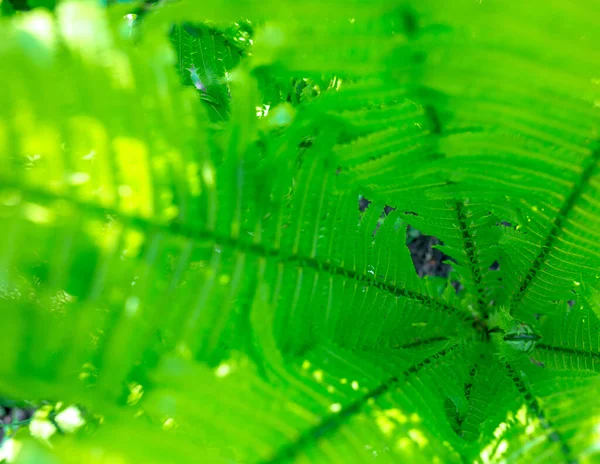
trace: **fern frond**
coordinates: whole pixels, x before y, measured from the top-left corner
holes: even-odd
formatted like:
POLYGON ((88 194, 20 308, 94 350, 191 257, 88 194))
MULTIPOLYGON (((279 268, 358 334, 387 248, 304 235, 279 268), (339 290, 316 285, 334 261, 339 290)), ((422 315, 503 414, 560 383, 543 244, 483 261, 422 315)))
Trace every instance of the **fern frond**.
POLYGON ((600 327, 600 322, 585 300, 581 297, 566 314, 556 315, 550 315, 544 319, 540 327, 542 338, 541 342, 537 345, 536 350, 532 355, 546 366, 557 369, 564 369, 574 372, 582 370, 588 370, 597 371, 600 363, 600 341, 598 335, 600 327))
MULTIPOLYGON (((51 437, 52 448, 34 440, 36 426, 22 427, 12 439, 22 443, 21 460, 36 462, 185 462, 200 456, 212 462, 539 462, 592 462, 597 456, 599 350, 597 208, 599 201, 596 47, 599 25, 587 6, 551 0, 545 4, 432 2, 404 6, 392 1, 360 2, 162 2, 138 17, 129 5, 106 8, 86 2, 63 0, 53 14, 41 9, 0 19, 1 86, 0 105, 0 302, 5 331, 0 338, 0 396, 58 410, 73 403, 86 418, 78 433, 51 437), (408 233, 435 236, 452 269, 449 277, 422 277, 407 245, 408 233)), ((17 425, 1 424, 12 433, 17 425)))

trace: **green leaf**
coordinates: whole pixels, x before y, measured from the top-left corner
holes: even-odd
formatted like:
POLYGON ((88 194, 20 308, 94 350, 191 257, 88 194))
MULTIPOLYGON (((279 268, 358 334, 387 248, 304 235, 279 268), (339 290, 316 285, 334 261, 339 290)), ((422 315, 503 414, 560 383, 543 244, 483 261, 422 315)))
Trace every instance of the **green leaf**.
POLYGON ((36 408, 35 421, 4 419, 1 453, 16 452, 17 462, 55 463, 106 462, 281 462, 595 462, 599 456, 598 403, 600 344, 597 207, 600 203, 598 160, 598 23, 591 4, 492 2, 314 2, 179 2, 103 7, 95 2, 64 0, 54 8, 15 13, 1 1, 0 42, 0 313, 5 328, 0 339, 0 406, 36 408), (443 254, 449 276, 427 275, 415 249, 422 234, 438 246, 421 250, 426 258, 443 254), (65 410, 75 415, 75 427, 64 421, 65 410))

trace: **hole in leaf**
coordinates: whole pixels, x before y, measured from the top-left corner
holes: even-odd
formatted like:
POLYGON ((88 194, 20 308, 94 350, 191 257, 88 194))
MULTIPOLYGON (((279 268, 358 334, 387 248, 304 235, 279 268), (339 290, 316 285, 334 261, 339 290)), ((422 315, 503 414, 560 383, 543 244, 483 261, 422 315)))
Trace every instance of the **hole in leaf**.
MULTIPOLYGON (((33 407, 22 405, 7 399, 0 398, 0 419, 3 424, 19 423, 30 419, 35 411, 33 407)), ((0 443, 3 441, 6 431, 5 427, 0 427, 0 443)))
POLYGON ((361 195, 359 195, 359 210, 362 212, 366 211, 366 210, 369 206, 371 202, 372 201, 370 201, 361 195))
POLYGON ((531 363, 536 365, 542 368, 545 368, 545 363, 542 362, 532 357, 529 358, 529 359, 531 363))
POLYGON ((494 271, 495 271, 500 269, 500 265, 498 261, 496 260, 490 265, 489 270, 494 271))
POLYGON ((389 206, 385 206, 381 215, 372 234, 374 237, 383 223, 384 219, 389 215, 391 211, 395 210, 395 208, 389 206))
POLYGON ((391 212, 397 209, 387 205, 384 208, 383 212, 383 216, 388 216, 391 212))
MULTIPOLYGON (((382 224, 384 219, 393 211, 397 208, 386 205, 383 210, 378 221, 374 230, 373 231, 372 235, 375 236, 382 224)), ((359 195, 358 207, 360 212, 365 212, 372 202, 363 196, 359 195)))
POLYGON ((453 259, 434 247, 434 245, 444 245, 438 238, 421 234, 421 232, 410 226, 407 229, 407 245, 411 253, 411 255, 417 274, 422 278, 427 275, 447 278, 452 269, 450 265, 444 262, 453 259))
POLYGON ((461 282, 457 281, 458 280, 454 280, 450 282, 452 283, 451 284, 455 290, 455 291, 457 295, 464 289, 464 287, 461 282))

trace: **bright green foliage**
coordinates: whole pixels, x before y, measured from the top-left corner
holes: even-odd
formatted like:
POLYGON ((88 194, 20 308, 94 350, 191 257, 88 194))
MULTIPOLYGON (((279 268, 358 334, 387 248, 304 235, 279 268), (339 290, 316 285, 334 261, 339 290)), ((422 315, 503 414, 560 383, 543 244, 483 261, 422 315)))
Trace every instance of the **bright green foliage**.
POLYGON ((65 0, 51 13, 43 9, 15 14, 3 1, 0 28, 0 298, 0 403, 42 406, 30 427, 21 427, 9 444, 20 447, 16 462, 56 463, 219 462, 265 463, 286 462, 597 462, 600 457, 600 231, 600 20, 597 1, 427 1, 408 4, 388 0, 168 2, 137 7, 65 0), (406 244, 407 224, 443 241, 442 250, 454 259, 451 279, 418 277, 406 244), (68 426, 69 405, 77 405, 86 425, 68 426), (42 426, 68 433, 53 435, 48 443, 33 438, 42 426), (359 194, 373 200, 365 212, 358 210, 359 194))

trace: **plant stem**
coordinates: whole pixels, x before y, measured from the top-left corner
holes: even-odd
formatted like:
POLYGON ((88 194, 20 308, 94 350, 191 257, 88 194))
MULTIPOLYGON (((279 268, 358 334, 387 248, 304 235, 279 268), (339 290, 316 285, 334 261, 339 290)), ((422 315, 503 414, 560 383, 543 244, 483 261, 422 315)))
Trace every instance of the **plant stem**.
POLYGON ((4 422, 0 420, 0 424, 3 428, 14 427, 23 425, 27 425, 33 420, 33 416, 29 418, 19 421, 13 421, 9 423, 4 423, 4 422))

